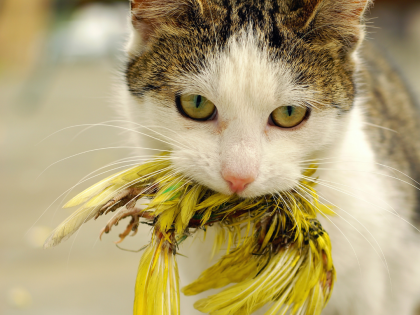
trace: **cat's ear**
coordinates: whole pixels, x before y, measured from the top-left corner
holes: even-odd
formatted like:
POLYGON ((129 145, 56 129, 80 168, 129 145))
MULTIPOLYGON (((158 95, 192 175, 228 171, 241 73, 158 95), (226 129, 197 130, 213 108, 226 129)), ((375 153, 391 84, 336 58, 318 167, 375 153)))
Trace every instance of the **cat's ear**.
POLYGON ((182 21, 187 10, 192 4, 192 2, 188 0, 131 0, 131 16, 133 27, 140 34, 143 43, 147 43, 157 30, 163 26, 168 27, 175 27, 182 21))
POLYGON ((372 0, 292 0, 293 5, 291 6, 289 23, 293 23, 293 19, 298 22, 301 29, 308 34, 307 36, 323 42, 331 40, 341 44, 347 50, 353 50, 364 37, 365 17, 365 13, 372 3, 372 0))

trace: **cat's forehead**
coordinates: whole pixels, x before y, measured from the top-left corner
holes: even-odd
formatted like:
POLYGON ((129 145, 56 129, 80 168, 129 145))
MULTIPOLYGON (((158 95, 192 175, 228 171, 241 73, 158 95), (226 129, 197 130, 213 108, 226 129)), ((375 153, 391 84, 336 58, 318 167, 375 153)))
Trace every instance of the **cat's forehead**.
POLYGON ((205 25, 210 26, 218 32, 217 37, 226 41, 231 35, 235 34, 245 26, 251 24, 263 34, 270 45, 280 47, 287 37, 285 33, 286 29, 296 29, 302 27, 305 23, 308 16, 312 14, 313 10, 316 5, 317 1, 308 2, 289 0, 209 0, 204 1, 198 0, 200 14, 195 14, 198 12, 190 11, 188 18, 189 23, 193 23, 195 27, 205 25))
MULTIPOLYGON (((354 96, 353 71, 352 65, 335 47, 336 41, 315 45, 312 37, 313 33, 299 33, 300 18, 305 12, 296 15, 291 10, 293 1, 223 1, 213 0, 199 6, 183 11, 182 20, 175 24, 162 24, 156 30, 146 49, 133 57, 128 65, 126 75, 130 91, 140 98, 147 94, 162 98, 172 95, 186 92, 206 95, 213 98, 217 102, 235 103, 240 102, 245 105, 250 102, 271 108, 275 104, 281 105, 297 94, 307 89, 310 101, 316 102, 318 107, 331 106, 344 111, 350 110, 354 96)), ((293 104, 299 105, 304 99, 293 99, 293 104)))
POLYGON ((251 27, 243 30, 231 38, 223 49, 214 50, 206 56, 206 61, 200 72, 193 75, 189 74, 181 76, 175 79, 176 85, 182 87, 181 94, 203 94, 217 105, 226 114, 237 115, 239 108, 244 115, 251 111, 265 115, 277 107, 286 104, 304 105, 304 96, 311 94, 310 90, 299 86, 296 81, 296 77, 285 62, 273 58, 268 49, 261 44, 260 40, 253 29, 251 27))

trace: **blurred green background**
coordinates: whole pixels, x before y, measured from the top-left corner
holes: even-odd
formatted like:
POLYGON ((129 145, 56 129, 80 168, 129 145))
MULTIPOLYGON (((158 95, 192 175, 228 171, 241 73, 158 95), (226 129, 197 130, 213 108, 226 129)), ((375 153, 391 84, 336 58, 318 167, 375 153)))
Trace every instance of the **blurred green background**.
MULTIPOLYGON (((42 245, 49 232, 71 212, 60 209, 63 199, 58 197, 90 172, 131 154, 129 149, 116 148, 124 145, 126 135, 114 127, 95 127, 78 134, 88 125, 119 119, 112 107, 118 104, 116 93, 124 58, 123 46, 128 36, 128 1, 12 0, 0 0, 0 287, 0 314, 62 315, 71 314, 131 314, 134 282, 140 255, 119 250, 113 244, 124 224, 98 242, 98 235, 106 220, 102 219, 84 226, 78 234, 57 248, 43 251, 42 245), (59 131, 72 125, 76 127, 59 131)), ((368 40, 376 42, 390 56, 405 77, 414 94, 420 99, 420 1, 378 0, 370 15, 368 40)), ((138 249, 147 242, 147 230, 134 238, 129 238, 122 245, 127 248, 138 249)), ((93 183, 94 179, 76 187, 72 195, 93 183)))

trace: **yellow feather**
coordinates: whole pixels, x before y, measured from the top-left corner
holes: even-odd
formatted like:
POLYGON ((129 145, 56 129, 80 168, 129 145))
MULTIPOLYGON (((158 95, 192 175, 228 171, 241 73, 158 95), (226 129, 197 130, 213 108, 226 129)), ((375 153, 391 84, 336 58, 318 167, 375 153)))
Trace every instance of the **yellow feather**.
MULTIPOLYGON (((335 212, 329 207, 320 203, 315 188, 316 180, 301 180, 300 185, 305 191, 304 196, 292 190, 281 194, 279 200, 271 196, 250 199, 242 199, 235 195, 229 196, 212 191, 173 172, 169 153, 164 153, 152 161, 129 169, 107 178, 81 193, 67 203, 66 207, 84 204, 81 208, 55 229, 44 247, 51 247, 72 235, 81 225, 105 210, 115 211, 117 207, 124 207, 129 201, 120 201, 128 195, 134 201, 144 198, 149 200, 146 208, 133 215, 134 223, 141 219, 154 228, 152 240, 141 258, 137 276, 134 315, 157 314, 180 315, 178 270, 175 256, 178 245, 197 230, 218 226, 218 231, 213 251, 213 255, 226 243, 228 252, 215 265, 204 271, 198 279, 182 290, 187 296, 234 284, 223 291, 196 303, 197 310, 215 315, 248 315, 267 304, 272 305, 266 314, 319 315, 330 297, 335 279, 335 272, 332 259, 330 239, 317 220, 317 215, 331 215, 335 212)), ((303 175, 312 176, 316 171, 316 166, 311 166, 303 175)), ((133 222, 129 229, 137 228, 133 222)))
MULTIPOLYGON (((177 263, 174 256, 173 250, 174 244, 166 240, 162 235, 158 235, 155 239, 148 247, 142 257, 139 266, 135 289, 135 297, 133 315, 140 315, 159 314, 166 315, 180 315, 179 281, 177 263)), ((175 240, 172 235, 171 241, 175 240)))
POLYGON ((202 191, 197 187, 196 187, 192 189, 182 198, 180 206, 181 209, 180 216, 181 223, 179 227, 176 232, 181 233, 187 228, 190 221, 195 212, 195 206, 198 202, 201 195, 202 195, 202 191))
POLYGON ((67 208, 74 207, 86 202, 90 199, 95 196, 102 191, 112 185, 109 180, 114 176, 118 175, 114 175, 109 177, 89 188, 77 195, 69 201, 63 206, 63 208, 67 208))
POLYGON ((79 229, 81 225, 93 218, 97 213, 97 209, 91 207, 87 207, 83 206, 75 212, 55 229, 54 229, 52 233, 49 237, 44 244, 44 248, 48 248, 53 247, 57 245, 62 241, 67 239, 79 229))

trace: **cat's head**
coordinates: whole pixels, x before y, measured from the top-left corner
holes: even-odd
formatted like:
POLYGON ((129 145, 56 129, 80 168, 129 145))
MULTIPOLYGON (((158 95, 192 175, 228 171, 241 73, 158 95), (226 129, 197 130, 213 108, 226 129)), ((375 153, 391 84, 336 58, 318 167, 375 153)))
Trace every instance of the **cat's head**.
POLYGON ((302 163, 338 140, 346 125, 346 119, 354 104, 356 93, 355 75, 357 71, 356 50, 363 37, 363 13, 370 2, 366 0, 132 0, 133 33, 128 50, 130 59, 125 72, 130 95, 128 112, 131 120, 156 131, 152 135, 161 139, 162 148, 173 150, 173 161, 178 170, 188 177, 217 191, 227 194, 236 193, 244 198, 274 193, 294 187, 307 164, 302 163))

